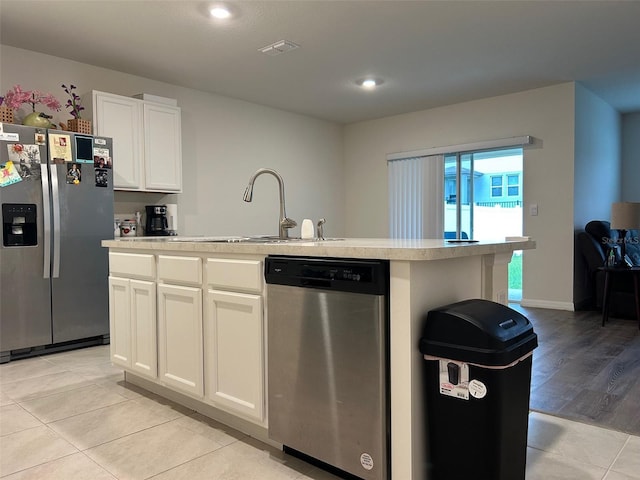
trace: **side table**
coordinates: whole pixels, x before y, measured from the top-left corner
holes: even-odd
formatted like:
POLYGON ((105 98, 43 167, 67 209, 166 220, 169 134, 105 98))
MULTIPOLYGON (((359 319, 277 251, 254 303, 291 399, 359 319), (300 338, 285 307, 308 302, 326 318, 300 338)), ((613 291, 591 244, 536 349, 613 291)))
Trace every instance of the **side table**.
POLYGON ((636 317, 638 320, 640 330, 640 267, 636 266, 632 267, 608 267, 604 266, 597 269, 605 272, 605 279, 603 305, 602 327, 604 326, 608 318, 610 303, 612 279, 612 275, 631 275, 634 283, 634 292, 636 312, 636 317))

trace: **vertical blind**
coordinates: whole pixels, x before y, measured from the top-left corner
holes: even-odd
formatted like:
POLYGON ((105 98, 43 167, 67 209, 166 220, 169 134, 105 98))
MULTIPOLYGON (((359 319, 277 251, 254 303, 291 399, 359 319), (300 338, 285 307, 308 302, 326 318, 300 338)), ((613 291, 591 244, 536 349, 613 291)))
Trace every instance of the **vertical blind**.
POLYGON ((406 238, 410 239, 429 238, 441 238, 443 230, 443 210, 442 206, 444 159, 443 155, 433 155, 388 160, 389 198, 389 234, 391 238, 406 238))

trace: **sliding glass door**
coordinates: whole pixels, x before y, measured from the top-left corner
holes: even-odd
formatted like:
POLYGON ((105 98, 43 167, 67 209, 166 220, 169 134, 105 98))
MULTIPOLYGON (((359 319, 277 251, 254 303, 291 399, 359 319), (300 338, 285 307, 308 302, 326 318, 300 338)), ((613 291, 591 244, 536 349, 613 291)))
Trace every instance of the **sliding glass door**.
MULTIPOLYGON (((530 135, 447 147, 440 147, 389 154, 387 158, 389 173, 389 233, 391 238, 432 238, 490 240, 503 240, 507 237, 523 235, 523 146, 533 143, 530 135)), ((509 300, 516 301, 522 298, 522 252, 515 252, 509 268, 509 300)))
MULTIPOLYGON (((444 156, 444 196, 443 203, 444 229, 443 238, 451 238, 483 240, 503 239, 509 236, 521 236, 523 232, 523 205, 522 186, 523 182, 522 147, 496 150, 450 154, 444 156)), ((513 257, 509 272, 509 300, 516 301, 522 299, 522 251, 516 251, 513 257)))

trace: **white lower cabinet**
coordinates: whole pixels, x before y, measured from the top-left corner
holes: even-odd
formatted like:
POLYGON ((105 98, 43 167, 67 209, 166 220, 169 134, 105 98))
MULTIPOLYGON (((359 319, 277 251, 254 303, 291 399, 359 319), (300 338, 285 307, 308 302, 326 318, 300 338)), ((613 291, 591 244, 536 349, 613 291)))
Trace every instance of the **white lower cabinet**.
POLYGON ((157 333, 156 310, 156 286, 154 282, 135 280, 130 280, 132 323, 132 350, 131 355, 132 361, 131 370, 151 378, 157 378, 157 333))
POLYGON ((206 324, 207 336, 205 340, 207 383, 205 395, 212 403, 226 410, 237 413, 254 420, 262 421, 264 417, 264 336, 262 306, 262 297, 257 295, 209 289, 206 324))
POLYGON ((149 378, 157 378, 156 299, 156 288, 154 282, 115 277, 109 277, 110 301, 110 339, 111 359, 113 363, 130 369, 149 378))
POLYGON ((109 276, 109 298, 110 306, 109 310, 110 324, 110 349, 111 361, 115 364, 125 367, 131 368, 131 316, 130 279, 109 276))
POLYGON ((159 379, 167 385, 191 395, 203 397, 202 292, 201 288, 164 284, 159 284, 157 288, 158 292, 158 335, 159 379))
POLYGON ((164 388, 185 394, 203 403, 262 427, 266 426, 265 318, 264 305, 263 257, 248 257, 208 258, 195 254, 167 251, 160 253, 128 253, 110 251, 110 298, 111 358, 113 363, 122 367, 128 372, 145 376, 164 388))

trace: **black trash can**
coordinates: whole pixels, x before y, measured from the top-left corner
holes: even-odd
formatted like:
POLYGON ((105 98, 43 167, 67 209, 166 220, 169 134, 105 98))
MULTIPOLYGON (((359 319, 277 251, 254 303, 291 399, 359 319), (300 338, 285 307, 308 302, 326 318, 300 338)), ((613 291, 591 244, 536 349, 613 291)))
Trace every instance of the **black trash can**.
POLYGON ((537 345, 537 337, 528 319, 518 312, 501 304, 481 299, 472 299, 429 310, 419 348, 425 359, 424 386, 426 390, 430 480, 482 479, 487 480, 524 480, 525 476, 532 354, 537 345))

